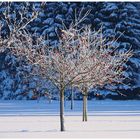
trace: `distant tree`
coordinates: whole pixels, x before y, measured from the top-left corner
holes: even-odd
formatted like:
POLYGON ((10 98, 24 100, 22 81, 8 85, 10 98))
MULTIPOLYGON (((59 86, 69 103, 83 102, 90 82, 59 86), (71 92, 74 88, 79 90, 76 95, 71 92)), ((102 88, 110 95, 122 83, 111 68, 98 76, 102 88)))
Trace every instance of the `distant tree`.
POLYGON ((77 46, 76 54, 77 54, 76 60, 76 64, 80 64, 77 70, 82 73, 82 72, 85 73, 78 76, 80 80, 76 82, 78 83, 74 83, 74 86, 78 86, 81 91, 83 95, 83 121, 87 121, 87 100, 88 92, 91 88, 102 87, 106 85, 124 84, 123 83, 124 79, 126 78, 125 71, 125 65, 128 60, 132 55, 131 51, 130 50, 126 51, 120 51, 112 47, 112 44, 114 44, 115 40, 113 40, 110 43, 106 42, 106 38, 103 38, 102 29, 101 29, 97 31, 92 31, 90 26, 85 27, 82 27, 82 28, 78 30, 73 28, 71 32, 68 32, 75 35, 73 37, 77 39, 74 46, 77 46))
MULTIPOLYGON (((140 68, 139 61, 139 53, 140 39, 138 33, 139 35, 139 21, 140 17, 139 10, 139 5, 140 3, 126 2, 103 2, 102 5, 101 9, 98 11, 98 15, 97 16, 99 20, 103 27, 103 34, 107 37, 109 41, 113 39, 111 38, 116 38, 117 40, 114 45, 114 49, 117 45, 118 46, 117 48, 121 51, 128 50, 131 46, 133 50, 133 55, 126 64, 126 69, 125 74, 128 78, 124 81, 125 85, 123 84, 119 84, 115 86, 114 87, 114 91, 119 94, 120 92, 129 97, 132 95, 138 94, 139 84, 139 66, 140 68)), ((97 23, 98 28, 101 27, 97 23)), ((108 87, 103 87, 106 88, 108 87)))

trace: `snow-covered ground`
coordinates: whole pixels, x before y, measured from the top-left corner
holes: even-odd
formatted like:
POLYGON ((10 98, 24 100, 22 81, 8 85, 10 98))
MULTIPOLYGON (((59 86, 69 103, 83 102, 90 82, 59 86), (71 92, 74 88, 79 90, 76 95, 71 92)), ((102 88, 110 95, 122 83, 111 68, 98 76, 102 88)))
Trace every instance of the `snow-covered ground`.
POLYGON ((70 101, 66 101, 65 106, 65 122, 66 132, 59 132, 60 127, 59 122, 59 101, 54 101, 50 104, 46 101, 39 101, 39 103, 36 101, 0 101, 0 138, 48 138, 59 138, 63 137, 70 138, 89 138, 87 137, 94 138, 140 138, 140 101, 110 101, 112 100, 98 101, 92 100, 88 102, 88 107, 89 113, 88 122, 82 122, 82 101, 75 101, 74 110, 70 110, 70 101))

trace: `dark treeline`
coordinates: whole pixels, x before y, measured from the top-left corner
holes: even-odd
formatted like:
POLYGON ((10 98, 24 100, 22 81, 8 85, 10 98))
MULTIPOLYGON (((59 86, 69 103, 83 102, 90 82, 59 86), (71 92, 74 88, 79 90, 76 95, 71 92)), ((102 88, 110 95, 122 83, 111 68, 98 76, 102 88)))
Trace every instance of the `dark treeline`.
MULTIPOLYGON (((68 27, 75 17, 75 15, 79 15, 81 10, 83 14, 88 10, 90 10, 90 13, 83 22, 82 24, 90 24, 93 29, 97 30, 101 27, 105 37, 107 38, 108 42, 115 38, 116 40, 114 46, 120 51, 128 50, 131 48, 133 51, 133 56, 127 64, 126 69, 126 74, 128 78, 124 82, 124 83, 117 86, 112 87, 106 86, 102 89, 97 89, 92 91, 89 95, 89 99, 96 97, 98 99, 103 99, 107 98, 114 99, 139 99, 140 91, 140 76, 139 72, 140 62, 140 9, 140 3, 134 2, 76 2, 50 2, 46 3, 36 2, 30 2, 26 3, 22 2, 15 2, 9 3, 5 2, 0 4, 0 23, 4 25, 1 33, 5 38, 10 31, 7 27, 3 14, 7 14, 8 11, 12 20, 19 20, 20 16, 20 12, 26 7, 26 16, 29 17, 34 9, 39 12, 38 17, 30 24, 27 27, 31 33, 35 32, 39 35, 44 35, 46 39, 46 44, 53 45, 57 45, 57 34, 62 27, 63 27, 63 23, 68 27), (9 9, 7 8, 9 4, 9 9)), ((0 99, 35 99, 39 96, 45 96, 46 91, 48 92, 53 90, 54 95, 53 98, 57 100, 57 90, 49 83, 47 83, 39 77, 33 77, 29 76, 31 69, 27 69, 22 67, 22 66, 15 56, 12 56, 8 51, 1 54, 0 57, 0 99), (27 76, 25 79, 25 75, 27 76)), ((80 99, 79 93, 75 94, 75 99, 80 99)), ((70 98, 69 92, 66 91, 67 98, 70 98)))

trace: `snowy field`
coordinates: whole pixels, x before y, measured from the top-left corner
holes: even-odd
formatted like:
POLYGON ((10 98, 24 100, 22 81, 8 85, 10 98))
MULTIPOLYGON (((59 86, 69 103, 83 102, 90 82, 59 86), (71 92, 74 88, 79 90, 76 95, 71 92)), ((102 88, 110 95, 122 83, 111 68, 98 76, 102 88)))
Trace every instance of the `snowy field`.
POLYGON ((82 101, 75 101, 74 110, 70 110, 70 102, 66 100, 65 107, 65 124, 66 132, 59 132, 60 127, 59 122, 59 101, 54 101, 50 104, 46 101, 0 101, 0 138, 140 138, 140 101, 109 101, 111 100, 99 101, 92 100, 88 102, 88 111, 89 116, 88 118, 88 122, 82 122, 82 101))

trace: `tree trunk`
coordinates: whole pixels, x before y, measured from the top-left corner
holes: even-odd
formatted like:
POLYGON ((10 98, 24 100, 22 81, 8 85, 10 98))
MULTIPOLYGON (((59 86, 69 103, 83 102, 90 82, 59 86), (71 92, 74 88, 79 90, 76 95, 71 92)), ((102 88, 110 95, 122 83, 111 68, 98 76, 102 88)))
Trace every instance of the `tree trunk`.
POLYGON ((60 125, 61 129, 59 130, 64 131, 65 131, 64 124, 64 91, 65 90, 61 89, 60 94, 60 125))
POLYGON ((66 98, 64 94, 64 108, 66 108, 66 98))
POLYGON ((83 95, 83 121, 87 121, 87 95, 83 95))
POLYGON ((71 110, 73 110, 74 103, 73 96, 73 90, 71 86, 71 110))

